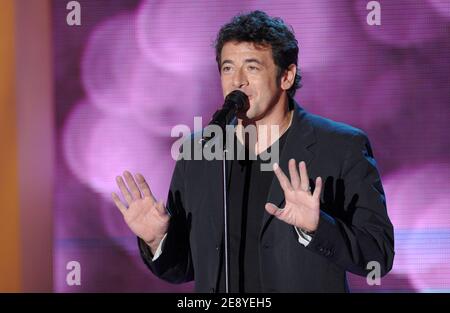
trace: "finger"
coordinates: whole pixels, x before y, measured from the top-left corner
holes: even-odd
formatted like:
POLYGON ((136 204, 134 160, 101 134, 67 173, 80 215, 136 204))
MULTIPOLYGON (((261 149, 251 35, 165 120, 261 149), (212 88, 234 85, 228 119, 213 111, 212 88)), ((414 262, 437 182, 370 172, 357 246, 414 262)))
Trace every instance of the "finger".
POLYGON ((314 193, 313 192, 313 197, 317 199, 320 199, 320 195, 322 190, 322 181, 321 177, 317 177, 316 179, 314 193))
POLYGON ((128 204, 129 206, 133 200, 132 197, 121 176, 117 176, 116 179, 117 184, 124 198, 128 204))
POLYGON ((121 212, 124 215, 126 211, 126 207, 125 206, 122 202, 117 194, 113 192, 112 194, 112 198, 114 202, 117 207, 121 212))
POLYGON ((134 176, 136 177, 136 182, 137 182, 140 189, 145 197, 149 197, 150 198, 154 201, 156 201, 152 193, 150 188, 142 174, 138 173, 134 176))
POLYGON ((275 216, 275 217, 280 218, 282 213, 283 213, 283 210, 279 209, 278 207, 271 203, 266 203, 265 208, 268 213, 275 216))
POLYGON ((277 163, 274 163, 273 168, 274 172, 278 179, 283 190, 285 191, 292 190, 292 187, 287 177, 281 169, 277 163))
POLYGON ((307 172, 306 165, 304 161, 301 161, 299 165, 300 177, 301 183, 301 189, 305 191, 309 191, 310 190, 308 173, 307 172))
POLYGON ((298 173, 295 159, 291 159, 289 162, 289 171, 291 182, 293 189, 298 189, 300 186, 300 177, 298 173))
POLYGON ((131 194, 134 200, 135 199, 140 199, 141 197, 141 193, 132 175, 129 171, 125 171, 123 174, 123 176, 124 176, 129 188, 130 188, 131 194))

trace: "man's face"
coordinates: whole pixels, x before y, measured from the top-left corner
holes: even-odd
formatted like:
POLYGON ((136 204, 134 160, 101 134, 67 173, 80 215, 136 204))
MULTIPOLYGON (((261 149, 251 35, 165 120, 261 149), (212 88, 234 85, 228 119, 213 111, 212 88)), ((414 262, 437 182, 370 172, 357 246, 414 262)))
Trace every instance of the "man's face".
POLYGON ((273 60, 271 47, 255 47, 254 43, 242 42, 227 42, 223 47, 221 53, 221 83, 224 97, 234 90, 242 90, 249 98, 250 106, 245 115, 238 115, 239 118, 257 121, 264 117, 278 101, 282 92, 280 85, 276 80, 277 74, 277 67, 273 60))

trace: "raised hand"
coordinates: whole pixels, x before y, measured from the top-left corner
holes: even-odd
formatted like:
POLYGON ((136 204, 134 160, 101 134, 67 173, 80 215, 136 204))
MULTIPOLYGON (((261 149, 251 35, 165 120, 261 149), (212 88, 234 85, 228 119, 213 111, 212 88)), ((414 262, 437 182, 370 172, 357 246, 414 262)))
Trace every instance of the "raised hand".
POLYGON ((266 211, 279 219, 289 224, 297 227, 308 232, 312 232, 316 230, 318 225, 320 214, 320 195, 322 188, 322 181, 320 177, 316 178, 314 194, 310 192, 309 179, 306 168, 306 164, 303 161, 299 163, 299 173, 297 170, 296 161, 292 158, 289 162, 289 168, 290 180, 282 171, 278 164, 274 164, 274 171, 284 192, 285 198, 285 207, 281 209, 271 203, 266 203, 265 207, 266 211))
POLYGON ((134 179, 130 172, 126 171, 123 174, 126 184, 121 176, 116 177, 117 184, 128 206, 124 205, 116 193, 112 193, 112 199, 120 211, 123 215, 125 221, 134 234, 144 240, 150 247, 154 254, 163 237, 167 233, 170 217, 162 201, 157 202, 144 178, 141 174, 136 174, 134 179))

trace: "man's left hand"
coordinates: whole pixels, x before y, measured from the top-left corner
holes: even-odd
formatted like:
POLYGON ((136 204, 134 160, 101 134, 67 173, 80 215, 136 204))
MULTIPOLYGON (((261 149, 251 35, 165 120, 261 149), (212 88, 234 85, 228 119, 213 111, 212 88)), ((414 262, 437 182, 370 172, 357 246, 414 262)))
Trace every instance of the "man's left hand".
POLYGON ((319 222, 320 212, 320 196, 322 188, 322 181, 320 176, 316 178, 314 193, 311 193, 307 171, 305 162, 300 162, 298 167, 300 171, 297 171, 296 161, 292 158, 289 162, 289 170, 290 180, 281 169, 278 164, 274 163, 274 172, 277 177, 284 192, 285 198, 285 207, 281 209, 271 203, 266 203, 265 207, 266 211, 279 219, 289 224, 308 232, 314 232, 317 228, 319 222))

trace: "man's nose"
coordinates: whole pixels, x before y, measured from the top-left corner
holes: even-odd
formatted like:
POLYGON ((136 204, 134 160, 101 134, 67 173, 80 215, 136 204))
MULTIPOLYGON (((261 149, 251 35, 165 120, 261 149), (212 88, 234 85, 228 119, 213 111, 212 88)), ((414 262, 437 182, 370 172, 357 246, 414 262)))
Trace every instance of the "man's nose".
POLYGON ((244 86, 248 85, 248 81, 247 77, 243 71, 242 69, 237 71, 236 71, 234 76, 233 79, 233 87, 237 88, 241 88, 244 86))

